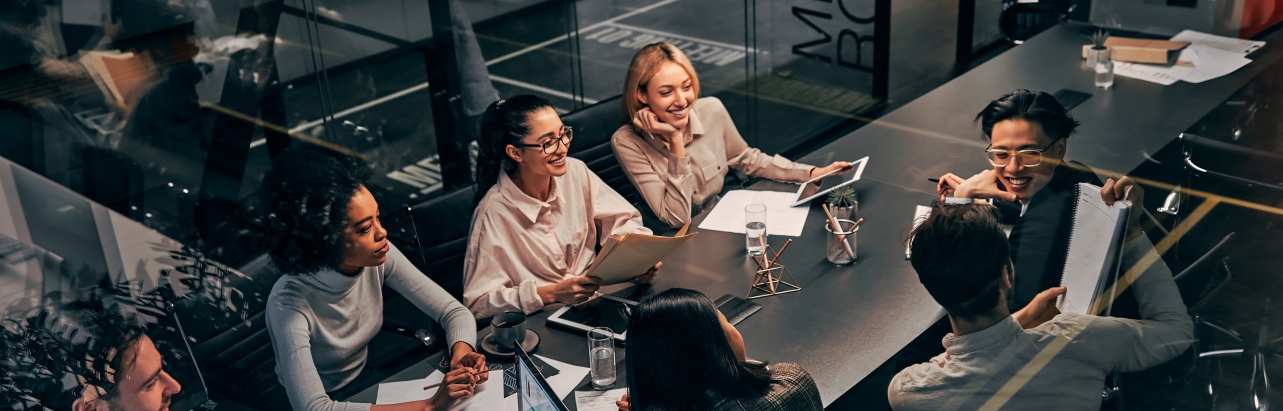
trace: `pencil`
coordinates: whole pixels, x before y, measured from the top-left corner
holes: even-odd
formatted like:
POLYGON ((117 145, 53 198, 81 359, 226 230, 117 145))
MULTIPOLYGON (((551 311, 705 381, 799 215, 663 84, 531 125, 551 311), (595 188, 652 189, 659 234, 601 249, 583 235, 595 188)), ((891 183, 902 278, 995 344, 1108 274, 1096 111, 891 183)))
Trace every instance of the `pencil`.
MULTIPOLYGON (((434 384, 429 385, 424 387, 423 390, 427 390, 439 387, 440 386, 446 384, 446 381, 443 380, 442 382, 434 384)), ((487 367, 484 371, 480 371, 471 373, 467 373, 471 376, 486 374, 490 371, 487 367)))
MULTIPOLYGON (((833 233, 835 234, 842 231, 840 225, 832 214, 827 204, 822 204, 822 207, 829 221, 833 233)), ((846 237, 845 235, 839 235, 838 240, 844 247, 846 252, 854 259, 855 257, 855 252, 851 248, 849 244, 845 241, 846 237)))
POLYGON ((774 265, 778 259, 791 243, 793 241, 790 237, 786 242, 776 254, 774 258, 772 258, 767 266, 768 269, 774 266, 774 265))

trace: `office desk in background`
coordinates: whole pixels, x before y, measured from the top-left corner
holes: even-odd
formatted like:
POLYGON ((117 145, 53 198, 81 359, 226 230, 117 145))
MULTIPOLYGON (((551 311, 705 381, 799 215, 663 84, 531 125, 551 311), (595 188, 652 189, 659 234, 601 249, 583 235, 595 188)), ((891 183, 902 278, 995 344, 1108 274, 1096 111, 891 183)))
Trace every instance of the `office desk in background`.
MULTIPOLYGON (((904 241, 916 205, 931 203, 935 187, 924 179, 952 172, 965 176, 990 167, 981 153, 985 145, 973 117, 991 100, 1018 88, 1050 92, 1068 88, 1093 95, 1071 112, 1083 125, 1070 140, 1067 158, 1120 174, 1130 172, 1255 76, 1277 64, 1283 51, 1271 43, 1253 56, 1254 62, 1230 75, 1200 84, 1179 82, 1169 87, 1119 76, 1109 91, 1094 88, 1093 73, 1079 63, 1087 25, 1067 22, 1041 34, 902 107, 799 160, 814 163, 831 152, 841 159, 870 155, 870 164, 857 188, 860 193, 860 215, 866 219, 857 237, 860 259, 852 266, 835 266, 824 261, 823 213, 812 211, 802 236, 797 238, 781 260, 791 271, 804 291, 754 300, 764 308, 738 325, 751 358, 796 362, 813 375, 827 407, 918 336, 944 314, 921 286, 904 256, 904 241)), ((707 231, 668 258, 651 291, 675 287, 697 289, 713 299, 723 294, 746 295, 753 275, 753 263, 745 257, 742 235, 707 231)), ((575 365, 587 366, 587 345, 583 335, 545 327, 544 322, 552 308, 531 316, 529 326, 543 337, 537 353, 575 365)), ((750 188, 793 192, 792 185, 760 181, 750 188)), ((388 380, 399 381, 428 375, 412 368, 388 380)), ((351 399, 372 402, 377 388, 368 389, 351 399)), ((771 244, 781 246, 785 237, 771 237, 771 244)), ((1266 40, 1272 43, 1281 38, 1277 33, 1266 40)))

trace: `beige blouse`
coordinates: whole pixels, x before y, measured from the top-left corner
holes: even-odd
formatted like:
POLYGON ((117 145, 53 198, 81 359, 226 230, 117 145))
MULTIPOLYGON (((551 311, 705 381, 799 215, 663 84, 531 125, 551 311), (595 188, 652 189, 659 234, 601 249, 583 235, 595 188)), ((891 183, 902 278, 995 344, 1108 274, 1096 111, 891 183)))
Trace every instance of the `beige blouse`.
MULTIPOLYGON (((485 318, 509 310, 532 313, 545 307, 535 289, 541 286, 557 283, 568 276, 582 275, 594 258, 597 248, 613 235, 631 233, 652 234, 642 225, 640 213, 577 159, 567 157, 568 171, 565 175, 553 178, 553 188, 547 202, 540 201, 522 192, 506 173, 500 173, 499 181, 484 195, 475 212, 464 264, 464 302, 477 318, 485 318)), ((638 269, 638 275, 644 274, 648 267, 638 269)))
POLYGON ((690 122, 685 140, 687 157, 675 158, 662 138, 638 135, 629 124, 621 127, 612 136, 612 147, 625 173, 659 219, 674 228, 683 226, 690 218, 716 202, 729 166, 750 176, 789 182, 802 182, 808 180, 812 166, 793 162, 779 155, 768 155, 755 148, 749 147, 736 128, 725 106, 716 97, 706 97, 697 100, 690 115, 690 122))

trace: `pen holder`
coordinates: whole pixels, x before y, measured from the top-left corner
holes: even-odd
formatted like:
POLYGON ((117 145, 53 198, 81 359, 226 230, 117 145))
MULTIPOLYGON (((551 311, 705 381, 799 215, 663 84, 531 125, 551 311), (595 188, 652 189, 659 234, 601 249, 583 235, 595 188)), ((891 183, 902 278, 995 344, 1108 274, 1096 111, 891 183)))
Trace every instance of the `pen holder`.
POLYGON ((796 281, 787 267, 777 261, 770 263, 778 254, 768 245, 764 248, 763 260, 769 263, 758 264, 758 268, 746 298, 750 300, 765 297, 801 291, 801 287, 797 285, 796 281))
POLYGON ((846 265, 851 264, 858 259, 857 240, 858 226, 855 226, 855 222, 847 219, 835 219, 840 227, 838 231, 834 231, 830 224, 825 224, 825 229, 828 233, 826 259, 829 262, 838 265, 846 265))

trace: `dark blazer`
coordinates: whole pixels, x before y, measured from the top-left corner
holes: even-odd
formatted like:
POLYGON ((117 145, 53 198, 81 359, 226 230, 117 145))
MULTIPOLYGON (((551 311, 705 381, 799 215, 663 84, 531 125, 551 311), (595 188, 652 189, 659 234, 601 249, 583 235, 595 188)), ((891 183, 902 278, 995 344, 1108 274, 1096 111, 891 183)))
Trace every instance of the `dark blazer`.
POLYGON ((998 202, 998 207, 1006 224, 1014 224, 1009 238, 1012 260, 1015 265, 1015 281, 1011 308, 1013 312, 1025 306, 1041 291, 1059 285, 1065 264, 1077 184, 1085 182, 1097 185, 1103 184, 1090 169, 1078 162, 1068 162, 1076 167, 1057 166, 1049 183, 1032 197, 1024 216, 1020 215, 1021 205, 1017 202, 998 202))
POLYGON ((821 411, 823 407, 818 389, 812 377, 797 364, 784 362, 770 365, 771 381, 769 391, 762 396, 747 398, 715 398, 711 401, 714 405, 712 411, 804 411, 808 410, 821 411))

